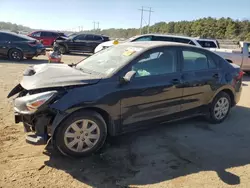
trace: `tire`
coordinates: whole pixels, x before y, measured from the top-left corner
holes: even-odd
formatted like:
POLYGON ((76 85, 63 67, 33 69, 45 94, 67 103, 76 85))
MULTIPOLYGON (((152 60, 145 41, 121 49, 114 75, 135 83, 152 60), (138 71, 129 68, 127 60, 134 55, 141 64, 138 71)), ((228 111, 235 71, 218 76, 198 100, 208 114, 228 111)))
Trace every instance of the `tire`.
POLYGON ((58 128, 55 134, 55 144, 58 150, 64 155, 72 157, 83 157, 92 154, 100 149, 103 145, 106 139, 107 135, 107 126, 104 120, 101 115, 93 111, 80 111, 75 113, 74 113, 67 118, 58 128), (82 126, 88 127, 84 129, 82 126))
POLYGON ((59 45, 59 50, 61 53, 62 54, 66 54, 67 52, 66 47, 63 45, 59 45))
POLYGON ((8 54, 9 59, 15 61, 19 61, 23 60, 23 52, 17 49, 11 49, 8 54))
POLYGON ((220 92, 214 99, 209 110, 209 115, 208 119, 211 123, 216 124, 223 122, 227 117, 230 111, 231 107, 231 100, 230 96, 226 93, 224 92, 220 92), (221 116, 220 114, 221 112, 221 116))

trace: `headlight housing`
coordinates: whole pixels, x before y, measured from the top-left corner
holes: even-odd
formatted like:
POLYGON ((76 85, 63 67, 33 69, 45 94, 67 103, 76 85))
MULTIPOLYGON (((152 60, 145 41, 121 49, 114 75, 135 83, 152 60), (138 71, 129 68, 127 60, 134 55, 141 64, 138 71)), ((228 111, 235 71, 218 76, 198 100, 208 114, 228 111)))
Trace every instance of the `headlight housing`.
POLYGON ((16 112, 23 114, 31 114, 35 112, 44 104, 53 98, 57 93, 57 91, 47 91, 49 92, 45 92, 29 95, 27 95, 23 97, 16 98, 14 102, 14 108, 16 112))

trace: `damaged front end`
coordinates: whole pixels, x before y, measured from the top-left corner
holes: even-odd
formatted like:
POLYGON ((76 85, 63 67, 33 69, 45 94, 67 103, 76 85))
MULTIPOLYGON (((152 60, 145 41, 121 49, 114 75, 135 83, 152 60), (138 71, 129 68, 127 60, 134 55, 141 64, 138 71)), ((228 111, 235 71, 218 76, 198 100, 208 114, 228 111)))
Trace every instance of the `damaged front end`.
POLYGON ((57 113, 58 112, 50 108, 50 104, 53 104, 64 92, 56 90, 51 90, 52 88, 48 91, 48 89, 30 90, 31 91, 26 90, 19 84, 9 93, 8 98, 17 94, 19 95, 13 101, 14 105, 15 123, 19 123, 22 122, 24 127, 24 131, 27 133, 26 137, 26 141, 31 144, 36 145, 41 145, 46 144, 49 139, 51 135, 51 126, 54 119, 57 113))
POLYGON ((46 144, 48 140, 53 134, 52 124, 60 117, 65 115, 65 112, 60 111, 60 109, 55 109, 51 107, 59 101, 66 93, 70 92, 73 88, 85 86, 98 83, 102 78, 98 75, 90 74, 82 71, 72 66, 69 66, 65 64, 42 64, 28 67, 23 73, 23 77, 20 83, 9 92, 8 98, 13 97, 14 95, 18 96, 14 98, 14 104, 15 122, 18 123, 22 122, 24 126, 25 132, 34 132, 34 134, 28 134, 26 138, 27 142, 35 145, 46 144))

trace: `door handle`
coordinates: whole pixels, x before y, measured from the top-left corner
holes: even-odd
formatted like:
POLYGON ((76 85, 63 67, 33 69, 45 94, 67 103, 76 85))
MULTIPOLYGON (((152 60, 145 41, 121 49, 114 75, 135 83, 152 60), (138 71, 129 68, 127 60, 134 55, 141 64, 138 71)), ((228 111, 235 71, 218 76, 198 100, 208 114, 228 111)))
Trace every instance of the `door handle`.
POLYGON ((214 78, 218 79, 219 77, 219 75, 217 73, 213 75, 213 79, 214 78))
POLYGON ((180 82, 180 80, 178 79, 173 79, 171 82, 174 84, 179 84, 180 82))

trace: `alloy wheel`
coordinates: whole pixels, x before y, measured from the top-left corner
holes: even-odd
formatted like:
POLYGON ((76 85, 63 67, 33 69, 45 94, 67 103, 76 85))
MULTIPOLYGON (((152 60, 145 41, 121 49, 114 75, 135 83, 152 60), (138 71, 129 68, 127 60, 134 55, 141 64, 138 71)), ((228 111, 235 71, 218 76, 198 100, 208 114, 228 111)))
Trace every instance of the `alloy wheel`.
POLYGON ((20 60, 21 58, 21 54, 19 52, 15 51, 14 50, 11 54, 11 57, 15 60, 20 60))

